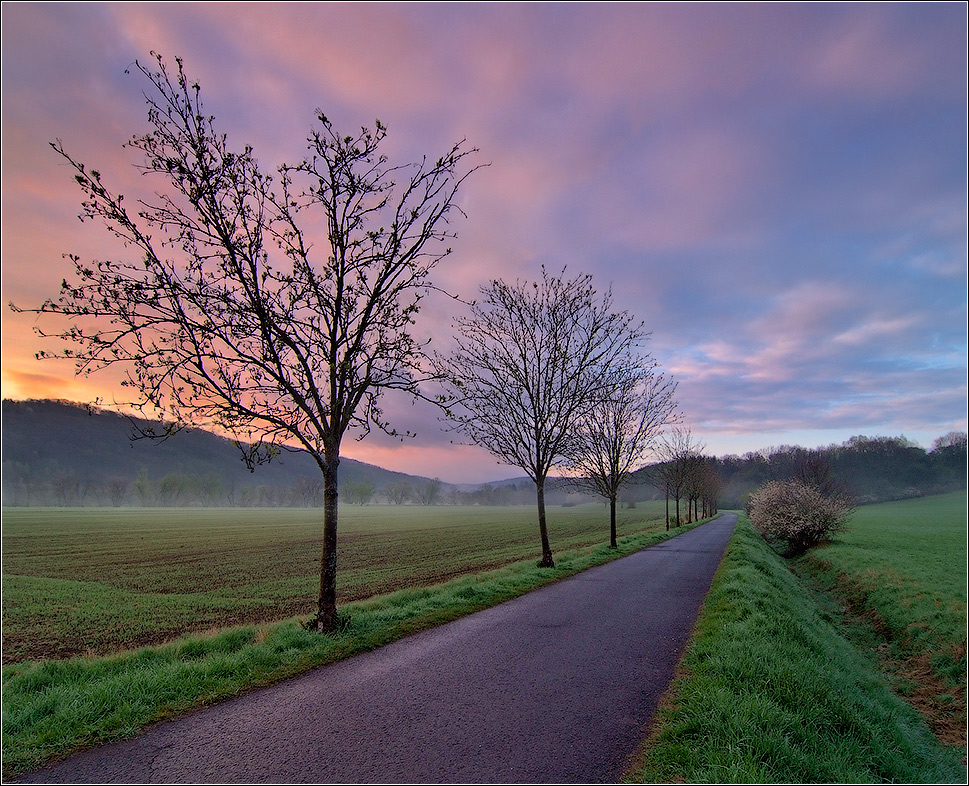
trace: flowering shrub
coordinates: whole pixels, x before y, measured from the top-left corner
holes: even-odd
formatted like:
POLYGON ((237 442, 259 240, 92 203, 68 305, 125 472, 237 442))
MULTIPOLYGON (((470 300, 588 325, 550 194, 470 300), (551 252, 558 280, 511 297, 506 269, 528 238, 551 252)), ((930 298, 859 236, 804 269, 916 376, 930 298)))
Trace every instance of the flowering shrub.
POLYGON ((840 495, 830 496, 799 480, 775 481, 766 484, 751 495, 747 508, 748 515, 753 526, 767 541, 781 544, 784 556, 791 557, 798 556, 825 540, 834 532, 842 528, 853 507, 847 498, 840 495))

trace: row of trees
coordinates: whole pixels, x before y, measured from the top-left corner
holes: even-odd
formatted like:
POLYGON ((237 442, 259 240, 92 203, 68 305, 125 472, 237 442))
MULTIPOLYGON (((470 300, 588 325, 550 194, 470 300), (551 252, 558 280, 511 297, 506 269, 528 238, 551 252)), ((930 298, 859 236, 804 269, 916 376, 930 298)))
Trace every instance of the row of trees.
POLYGON ((471 316, 457 319, 456 348, 448 355, 435 357, 435 365, 446 391, 441 399, 452 427, 508 465, 522 469, 535 485, 542 567, 554 567, 546 515, 546 484, 551 469, 559 467, 572 474, 576 485, 606 498, 610 503, 611 545, 616 546, 616 508, 619 491, 644 461, 664 425, 675 418, 674 383, 658 372, 655 360, 642 347, 649 336, 627 311, 614 311, 611 291, 597 293, 589 275, 553 276, 543 266, 541 281, 507 283, 497 279, 481 289, 482 299, 471 306, 471 316))
POLYGON ((352 134, 340 133, 319 109, 302 160, 264 173, 249 146, 234 151, 203 107, 199 88, 176 58, 174 72, 153 52, 154 65, 134 64, 147 83, 148 130, 126 143, 142 157, 135 167, 151 177, 152 191, 134 202, 111 190, 100 173, 72 157, 60 140, 51 144, 83 192, 81 219, 100 221, 129 251, 124 259, 86 262, 71 254, 74 271, 57 296, 31 311, 67 319, 67 326, 44 335, 65 340, 62 350, 48 356, 73 358, 80 375, 120 365, 137 406, 153 420, 162 412, 168 425, 143 431, 146 438, 166 439, 187 425, 231 433, 251 468, 294 445, 314 458, 323 481, 323 544, 315 628, 323 632, 337 626, 336 589, 339 467, 342 441, 350 431, 362 439, 374 427, 396 434, 380 408, 382 394, 394 389, 441 405, 456 431, 527 473, 536 486, 543 565, 553 565, 545 514, 545 480, 553 466, 571 467, 578 476, 590 478, 615 506, 616 488, 644 455, 658 428, 673 417, 673 389, 643 347, 647 335, 628 313, 613 311, 610 292, 600 297, 588 276, 555 277, 543 270, 540 283, 491 281, 467 317, 456 322, 456 349, 448 355, 431 357, 413 328, 426 297, 437 290, 430 274, 449 253, 459 188, 477 168, 463 140, 438 157, 394 166, 378 151, 387 133, 381 122, 352 134), (431 381, 442 383, 440 395, 426 393, 431 381))
POLYGON ((705 446, 694 438, 689 430, 674 427, 660 440, 657 452, 660 462, 649 468, 648 473, 652 483, 662 490, 666 501, 666 520, 668 531, 672 522, 677 527, 683 520, 681 513, 681 502, 686 504, 686 523, 717 513, 722 484, 716 468, 716 460, 703 454, 705 446), (672 500, 675 516, 671 517, 670 504, 672 500))
MULTIPOLYGON (((4 504, 11 506, 35 505, 65 507, 101 506, 182 507, 320 507, 323 497, 322 477, 297 475, 290 484, 239 483, 232 479, 226 481, 217 473, 193 474, 173 472, 152 479, 144 469, 134 479, 124 476, 83 476, 73 471, 58 470, 42 473, 27 472, 15 462, 4 462, 4 504)), ((451 493, 444 494, 441 480, 399 481, 379 487, 369 478, 344 482, 341 491, 342 499, 349 504, 413 504, 424 505, 459 504, 451 493)))

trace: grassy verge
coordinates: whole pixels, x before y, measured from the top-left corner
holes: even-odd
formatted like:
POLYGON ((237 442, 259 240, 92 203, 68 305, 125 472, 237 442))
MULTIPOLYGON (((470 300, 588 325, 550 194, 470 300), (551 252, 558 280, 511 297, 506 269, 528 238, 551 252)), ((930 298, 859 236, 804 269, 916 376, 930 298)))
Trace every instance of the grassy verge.
POLYGON ((691 528, 693 524, 668 533, 662 530, 620 538, 617 550, 603 545, 557 552, 555 569, 537 569, 534 560, 520 561, 498 569, 464 577, 435 586, 402 590, 375 598, 345 604, 342 609, 350 621, 338 635, 322 636, 304 631, 297 618, 274 624, 242 626, 110 657, 77 657, 66 660, 12 664, 3 668, 3 773, 5 778, 37 768, 81 748, 131 736, 146 725, 300 673, 382 645, 399 638, 494 605, 586 569, 621 557, 691 528))
POLYGON ((741 518, 702 610, 693 637, 681 663, 679 674, 659 711, 653 733, 626 782, 773 783, 966 782, 962 753, 939 744, 915 709, 894 694, 875 661, 852 645, 839 631, 839 621, 823 610, 816 598, 741 518))
POLYGON ((852 625, 859 646, 876 651, 884 671, 891 675, 893 687, 925 716, 937 738, 952 746, 966 746, 967 609, 966 566, 966 492, 858 508, 849 526, 834 542, 810 552, 793 564, 796 573, 816 587, 839 598, 846 612, 861 623, 852 625))

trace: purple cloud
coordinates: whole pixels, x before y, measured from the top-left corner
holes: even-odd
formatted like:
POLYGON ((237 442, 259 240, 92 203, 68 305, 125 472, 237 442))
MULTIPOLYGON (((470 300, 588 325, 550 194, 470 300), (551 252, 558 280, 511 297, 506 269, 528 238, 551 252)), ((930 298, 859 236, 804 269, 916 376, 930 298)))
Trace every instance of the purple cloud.
MULTIPOLYGON (((612 284, 618 306, 639 315, 653 332, 650 347, 663 367, 678 380, 681 409, 696 433, 719 452, 738 452, 796 437, 809 445, 864 431, 906 435, 923 440, 966 426, 966 9, 958 4, 791 5, 539 4, 20 4, 3 6, 3 292, 5 300, 33 303, 53 294, 66 271, 62 252, 102 257, 117 251, 96 228, 76 222, 79 195, 46 143, 57 137, 126 194, 144 186, 120 145, 146 125, 141 83, 123 70, 152 51, 183 57, 212 111, 235 145, 252 144, 265 169, 299 158, 316 106, 346 130, 381 119, 390 128, 386 153, 397 162, 440 153, 463 137, 491 164, 466 183, 454 255, 438 270, 441 286, 469 298, 489 277, 535 278, 541 266, 591 272, 602 289, 612 284)), ((488 480, 504 473, 481 451, 453 448, 434 411, 393 400, 387 410, 421 436, 405 445, 375 437, 347 447, 350 456, 449 480, 488 480)), ((3 314, 4 395, 63 395, 68 368, 38 365, 31 317, 3 314)), ((423 329, 444 347, 455 307, 442 300, 425 310, 423 329)), ((73 390, 79 397, 98 392, 110 401, 117 380, 91 378, 73 390)))

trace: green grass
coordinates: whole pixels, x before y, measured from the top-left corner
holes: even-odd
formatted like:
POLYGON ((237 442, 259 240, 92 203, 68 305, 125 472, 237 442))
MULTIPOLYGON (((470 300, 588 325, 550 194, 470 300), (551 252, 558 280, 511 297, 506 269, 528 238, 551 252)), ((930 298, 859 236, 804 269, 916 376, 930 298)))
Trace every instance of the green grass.
POLYGON ((676 679, 659 712, 653 733, 626 782, 801 783, 966 782, 963 752, 940 745, 916 710, 892 692, 873 657, 859 650, 842 635, 839 620, 828 613, 815 595, 741 518, 702 610, 676 679))
MULTIPOLYGON (((317 590, 322 527, 320 511, 298 509, 52 509, 10 508, 3 510, 3 663, 89 654, 108 654, 127 648, 162 643, 185 634, 241 624, 265 622, 310 613, 317 590)), ((426 586, 541 554, 534 508, 369 506, 341 508, 339 545, 338 600, 340 604, 416 585, 426 586)), ((608 515, 603 505, 548 509, 552 551, 596 544, 608 540, 608 515)), ((619 532, 623 534, 651 531, 662 525, 663 502, 620 511, 619 532)))
POLYGON ((967 607, 966 492, 857 508, 846 530, 831 543, 809 553, 795 563, 795 570, 814 585, 843 599, 844 605, 874 628, 874 634, 859 645, 877 649, 884 669, 893 676, 894 687, 925 714, 937 736, 953 745, 966 745, 966 657, 967 607))
MULTIPOLYGON (((78 749, 130 736, 146 725, 349 656, 498 603, 593 566, 607 562, 688 529, 684 527, 667 534, 662 523, 639 524, 640 533, 619 538, 619 549, 610 549, 602 540, 602 509, 591 511, 598 522, 598 544, 556 550, 556 568, 537 569, 534 557, 434 586, 408 588, 378 597, 344 603, 342 611, 350 621, 337 635, 323 636, 305 631, 296 618, 281 622, 239 626, 219 632, 105 657, 81 656, 64 660, 11 664, 3 668, 3 765, 5 778, 34 769, 78 749)), ((638 528, 627 521, 627 529, 638 528)))
MULTIPOLYGON (((703 609, 680 670, 630 782, 674 781, 731 783, 966 782, 965 749, 942 746, 919 713, 892 690, 916 695, 926 673, 881 674, 879 665, 927 657, 936 678, 952 678, 943 691, 929 679, 939 702, 958 703, 965 684, 966 552, 965 494, 861 508, 834 542, 793 563, 779 558, 742 518, 703 609), (865 616, 844 618, 848 600, 865 616), (852 595, 840 603, 818 589, 852 595)), ((488 606, 663 539, 660 508, 623 511, 619 551, 605 548, 604 510, 597 507, 553 510, 552 535, 557 567, 551 572, 535 568, 537 534, 530 509, 363 508, 343 517, 343 610, 351 620, 338 636, 323 637, 303 631, 297 619, 248 624, 110 656, 15 664, 3 668, 3 776, 10 777, 84 747, 129 736, 150 723, 375 647, 488 606), (418 586, 364 599, 373 587, 406 587, 410 569, 418 586)), ((256 614, 273 613, 315 576, 318 523, 307 511, 224 511, 200 527, 199 511, 148 511, 136 522, 131 511, 76 514, 91 518, 68 526, 38 516, 10 533, 4 511, 4 569, 19 565, 23 603, 31 596, 48 629, 70 624, 71 614, 100 605, 106 615, 91 625, 111 623, 111 606, 128 627, 147 614, 211 613, 205 627, 217 627, 220 615, 247 614, 243 604, 268 599, 256 614), (312 576, 299 585, 292 575, 301 561, 312 576), (286 556, 300 542, 313 553, 286 556)), ((4 577, 4 633, 6 649, 9 577, 4 577)))

